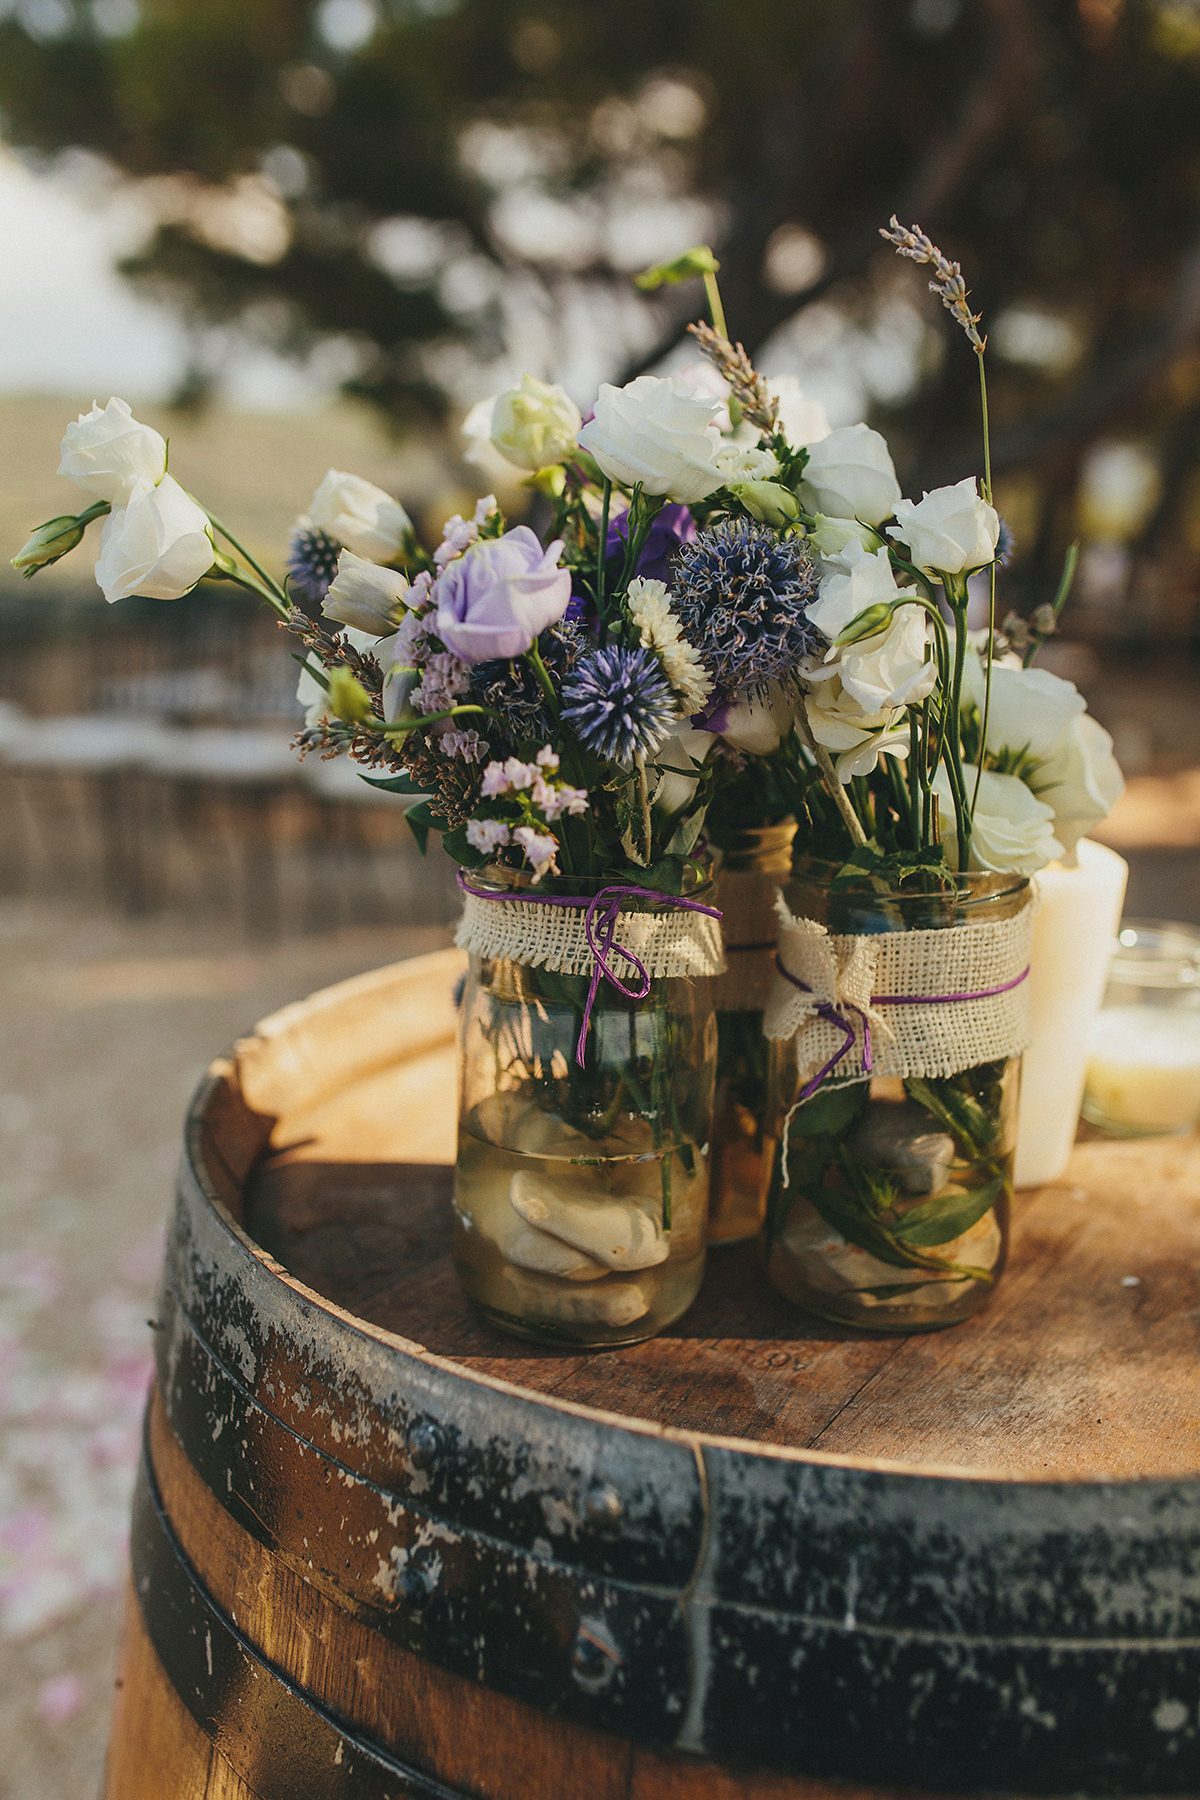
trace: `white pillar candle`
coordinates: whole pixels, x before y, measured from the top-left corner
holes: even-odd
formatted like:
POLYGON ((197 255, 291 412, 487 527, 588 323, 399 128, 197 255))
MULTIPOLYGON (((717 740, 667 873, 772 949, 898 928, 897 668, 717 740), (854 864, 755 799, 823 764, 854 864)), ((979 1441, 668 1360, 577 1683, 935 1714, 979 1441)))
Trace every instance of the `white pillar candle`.
POLYGON ((1078 867, 1052 865, 1035 876, 1039 897, 1031 964, 1032 1036, 1023 1063, 1015 1173, 1016 1186, 1032 1186, 1058 1178, 1067 1164, 1078 1122, 1093 1027, 1101 1003, 1124 900, 1129 866, 1115 851, 1084 839, 1077 846, 1078 867))

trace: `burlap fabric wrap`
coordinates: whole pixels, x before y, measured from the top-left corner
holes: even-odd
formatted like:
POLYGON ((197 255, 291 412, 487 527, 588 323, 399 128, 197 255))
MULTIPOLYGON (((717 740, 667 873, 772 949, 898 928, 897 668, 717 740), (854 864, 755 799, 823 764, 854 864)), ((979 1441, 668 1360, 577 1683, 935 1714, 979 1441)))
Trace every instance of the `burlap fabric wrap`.
POLYGON ((800 1081, 808 1081, 838 1051, 846 1036, 835 1022, 817 1016, 817 1003, 830 1004, 854 1031, 854 1041, 827 1078, 834 1086, 865 1078, 863 1016, 870 1024, 873 1075, 936 1078, 1024 1052, 1030 1037, 1030 983, 1019 978, 1029 969, 1035 907, 1030 903, 1009 919, 942 928, 863 935, 831 935, 818 922, 794 917, 780 895, 778 954, 785 968, 812 991, 807 995, 777 973, 764 1016, 764 1032, 774 1040, 794 1039, 800 1081), (873 1006, 873 997, 983 995, 989 997, 901 1005, 873 1006))
MULTIPOLYGON (((586 934, 586 905, 571 907, 502 898, 483 898, 467 893, 455 940, 458 947, 488 959, 505 958, 519 964, 563 974, 591 977, 597 963, 586 934)), ((638 970, 621 952, 624 947, 634 953, 652 979, 713 976, 724 970, 720 921, 706 913, 677 909, 657 911, 620 911, 607 961, 615 974, 626 982, 636 982, 638 970)))

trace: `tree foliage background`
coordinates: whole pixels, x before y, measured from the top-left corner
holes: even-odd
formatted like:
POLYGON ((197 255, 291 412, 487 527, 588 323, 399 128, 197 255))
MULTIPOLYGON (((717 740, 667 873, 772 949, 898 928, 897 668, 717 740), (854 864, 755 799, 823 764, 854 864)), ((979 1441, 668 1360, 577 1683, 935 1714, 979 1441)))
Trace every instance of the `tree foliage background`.
POLYGON ((1079 530, 1088 542, 1078 617, 1085 628, 1124 635, 1191 636, 1200 568, 1200 3, 1196 0, 584 0, 0 0, 0 105, 9 141, 36 156, 82 145, 146 185, 161 223, 128 276, 183 308, 196 325, 197 356, 181 400, 204 397, 213 324, 253 334, 300 358, 333 345, 349 386, 404 429, 429 429, 528 369, 566 383, 585 404, 598 383, 685 358, 683 325, 702 308, 698 285, 640 297, 628 279, 639 267, 701 240, 715 243, 731 331, 773 371, 791 367, 829 399, 837 423, 867 414, 888 436, 908 492, 979 469, 975 362, 914 271, 881 246, 876 229, 893 211, 928 230, 963 266, 989 333, 998 496, 1018 540, 1009 596, 1029 606, 1047 595, 1066 541, 1079 530))

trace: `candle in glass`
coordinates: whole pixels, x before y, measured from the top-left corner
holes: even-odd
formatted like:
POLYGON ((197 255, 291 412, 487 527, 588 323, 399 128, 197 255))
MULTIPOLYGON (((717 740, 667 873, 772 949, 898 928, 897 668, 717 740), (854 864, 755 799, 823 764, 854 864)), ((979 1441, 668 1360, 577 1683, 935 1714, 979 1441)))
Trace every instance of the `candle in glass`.
POLYGON ((1186 925, 1153 921, 1128 921, 1119 933, 1103 1007, 1092 1032, 1083 1117, 1113 1136, 1169 1135, 1190 1130, 1200 1118, 1200 932, 1186 925))

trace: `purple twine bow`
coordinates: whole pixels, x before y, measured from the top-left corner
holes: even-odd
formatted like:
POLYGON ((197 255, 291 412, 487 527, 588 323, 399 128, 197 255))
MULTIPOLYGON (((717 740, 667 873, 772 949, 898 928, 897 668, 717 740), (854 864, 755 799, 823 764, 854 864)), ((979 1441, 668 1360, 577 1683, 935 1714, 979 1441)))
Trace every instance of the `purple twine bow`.
MULTIPOLYGON (((1031 973, 1029 965, 1012 980, 989 989, 944 995, 871 996, 870 1006, 948 1004, 999 996, 1021 985, 1031 973)), ((796 1104, 810 1098, 852 1047, 856 1036, 855 1031, 830 1002, 817 1002, 814 1009, 818 1017, 841 1028, 846 1035, 843 1042, 832 1056, 801 1090, 796 1104)), ((863 1069, 869 1075, 873 1070, 870 1022, 866 1013, 852 1003, 845 1002, 862 1020, 863 1042, 863 1069)), ((787 970, 777 952, 775 960, 778 972, 797 989, 809 994, 814 990, 787 970)))
POLYGON ((584 1067, 592 1011, 602 976, 619 993, 629 999, 646 998, 653 982, 643 963, 632 952, 614 942, 622 901, 631 898, 649 899, 666 908, 702 913, 720 919, 722 911, 685 898, 638 887, 615 884, 601 889, 592 899, 533 893, 515 890, 500 894, 471 886, 460 868, 456 878, 461 891, 479 898, 556 906, 585 911, 584 925, 587 942, 594 960, 592 974, 575 1055, 577 1066, 584 1067), (637 985, 625 985, 607 959, 614 948, 637 972, 637 985))

